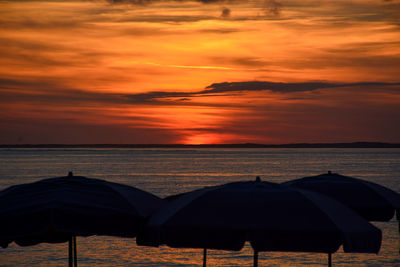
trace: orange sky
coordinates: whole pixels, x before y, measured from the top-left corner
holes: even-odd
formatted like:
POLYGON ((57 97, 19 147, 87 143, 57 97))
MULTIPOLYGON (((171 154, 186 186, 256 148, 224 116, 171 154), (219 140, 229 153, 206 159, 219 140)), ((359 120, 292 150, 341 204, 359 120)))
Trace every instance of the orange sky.
POLYGON ((220 143, 248 143, 341 142, 366 141, 400 142, 400 0, 330 0, 326 1, 306 0, 264 0, 236 1, 223 0, 185 1, 156 0, 80 1, 6 1, 0 0, 0 144, 93 143, 172 143, 195 144, 220 143))

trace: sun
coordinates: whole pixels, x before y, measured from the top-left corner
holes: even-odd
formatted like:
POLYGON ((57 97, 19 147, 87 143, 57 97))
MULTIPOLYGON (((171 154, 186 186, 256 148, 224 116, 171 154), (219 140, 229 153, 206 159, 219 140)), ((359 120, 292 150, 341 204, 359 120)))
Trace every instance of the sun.
POLYGON ((244 136, 234 134, 222 133, 213 132, 209 133, 204 132, 200 133, 196 132, 186 132, 185 134, 186 136, 181 143, 187 145, 196 145, 219 144, 227 144, 240 143, 244 143, 252 141, 252 140, 244 136))
POLYGON ((196 145, 209 144, 213 144, 220 143, 220 138, 218 134, 210 133, 206 133, 202 134, 194 134, 187 137, 186 138, 183 142, 183 144, 188 145, 196 145))

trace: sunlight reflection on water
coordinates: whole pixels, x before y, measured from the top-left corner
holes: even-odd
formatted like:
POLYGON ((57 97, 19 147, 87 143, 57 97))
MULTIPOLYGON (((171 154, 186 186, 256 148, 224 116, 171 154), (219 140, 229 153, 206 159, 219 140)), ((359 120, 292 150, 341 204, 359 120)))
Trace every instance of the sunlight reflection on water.
MULTIPOLYGON (((132 149, 110 150, 65 149, 31 150, 0 150, 0 190, 11 185, 30 182, 46 178, 66 175, 71 170, 74 174, 128 184, 153 193, 162 197, 208 186, 243 180, 253 180, 256 175, 267 181, 280 182, 325 172, 329 170, 343 174, 357 177, 379 183, 389 187, 398 192, 400 188, 400 149, 250 149, 148 150, 132 149)), ((80 266, 202 266, 202 249, 176 249, 163 246, 159 248, 137 247, 134 239, 94 236, 86 238, 78 237, 78 257, 80 266)), ((41 244, 29 247, 22 247, 12 244, 6 249, 0 249, 0 266, 65 266, 67 262, 67 243, 62 244, 41 244)), ((400 266, 400 258, 398 252, 398 230, 397 221, 393 220, 389 222, 374 223, 383 231, 383 243, 379 255, 361 254, 350 254, 339 251, 333 255, 333 266, 400 266)), ((260 266, 327 266, 327 254, 305 253, 260 252, 259 256, 260 266)), ((247 243, 245 248, 239 252, 209 250, 207 260, 209 266, 251 266, 253 252, 247 243)))

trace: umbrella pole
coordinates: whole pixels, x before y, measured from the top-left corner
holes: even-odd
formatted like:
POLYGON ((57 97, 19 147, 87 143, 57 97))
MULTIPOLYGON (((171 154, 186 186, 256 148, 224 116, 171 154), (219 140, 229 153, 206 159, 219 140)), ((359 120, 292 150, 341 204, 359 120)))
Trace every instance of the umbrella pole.
POLYGON ((72 237, 70 237, 68 241, 68 247, 69 263, 69 267, 73 267, 73 250, 72 237))
POLYGON ((253 266, 256 267, 258 266, 258 251, 256 250, 254 250, 253 266))
POLYGON ((76 236, 73 236, 73 240, 74 256, 74 267, 77 267, 77 249, 76 240, 76 236))
POLYGON ((207 254, 207 250, 208 249, 204 248, 203 253, 203 267, 206 267, 207 254))
POLYGON ((332 257, 331 253, 328 253, 328 267, 331 267, 332 265, 332 257))

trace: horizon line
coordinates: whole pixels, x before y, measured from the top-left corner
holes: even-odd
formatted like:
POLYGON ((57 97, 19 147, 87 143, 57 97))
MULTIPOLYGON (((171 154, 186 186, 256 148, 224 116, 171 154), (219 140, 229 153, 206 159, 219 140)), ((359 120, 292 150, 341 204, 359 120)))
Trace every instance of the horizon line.
POLYGON ((359 141, 357 142, 343 142, 311 143, 304 142, 300 143, 269 144, 249 143, 212 144, 181 144, 177 143, 169 144, 156 144, 158 143, 150 144, 115 144, 111 143, 93 144, 64 144, 60 143, 46 144, 0 144, 0 148, 158 148, 188 148, 192 147, 201 148, 275 148, 273 147, 280 148, 400 148, 400 143, 382 142, 369 142, 359 141))

